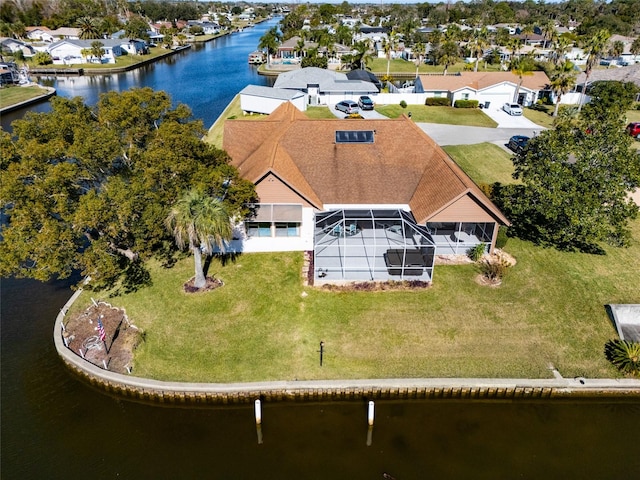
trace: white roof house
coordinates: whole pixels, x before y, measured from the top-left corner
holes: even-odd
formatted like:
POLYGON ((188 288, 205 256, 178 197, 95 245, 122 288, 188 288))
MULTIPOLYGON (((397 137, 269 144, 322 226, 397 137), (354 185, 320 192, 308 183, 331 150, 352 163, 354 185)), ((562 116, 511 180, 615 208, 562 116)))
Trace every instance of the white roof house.
POLYGON ((270 114, 281 105, 286 102, 290 102, 296 106, 300 111, 305 111, 307 103, 305 94, 301 91, 273 88, 265 86, 247 85, 240 93, 241 110, 247 113, 253 113, 270 114))
POLYGON ((347 99, 356 100, 360 95, 378 94, 378 89, 373 83, 361 80, 349 80, 345 74, 315 67, 309 67, 281 73, 274 84, 274 88, 296 90, 307 93, 309 105, 326 105, 347 99))
POLYGON ((115 63, 115 58, 123 54, 122 44, 128 40, 115 39, 69 40, 61 40, 50 45, 47 49, 53 60, 53 64, 64 65, 95 62, 99 60, 90 56, 86 57, 82 54, 82 50, 89 50, 93 42, 99 41, 103 45, 102 47, 104 54, 100 60, 103 63, 115 63))

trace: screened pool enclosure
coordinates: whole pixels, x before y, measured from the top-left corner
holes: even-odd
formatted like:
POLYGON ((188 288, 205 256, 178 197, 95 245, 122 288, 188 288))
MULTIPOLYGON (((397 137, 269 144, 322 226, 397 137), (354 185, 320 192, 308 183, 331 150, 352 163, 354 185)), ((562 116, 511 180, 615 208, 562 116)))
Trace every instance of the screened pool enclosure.
POLYGON ((314 273, 317 281, 392 280, 416 280, 431 281, 435 256, 435 245, 427 229, 423 226, 417 225, 410 213, 397 209, 356 209, 352 210, 342 209, 315 214, 314 273))

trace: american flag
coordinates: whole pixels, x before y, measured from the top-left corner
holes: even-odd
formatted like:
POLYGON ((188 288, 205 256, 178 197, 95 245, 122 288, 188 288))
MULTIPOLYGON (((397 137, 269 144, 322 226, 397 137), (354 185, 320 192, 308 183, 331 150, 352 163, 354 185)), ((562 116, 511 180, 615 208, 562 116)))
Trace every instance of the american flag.
POLYGON ((106 339, 106 333, 103 325, 100 319, 98 319, 98 328, 99 336, 100 340, 104 342, 106 339))

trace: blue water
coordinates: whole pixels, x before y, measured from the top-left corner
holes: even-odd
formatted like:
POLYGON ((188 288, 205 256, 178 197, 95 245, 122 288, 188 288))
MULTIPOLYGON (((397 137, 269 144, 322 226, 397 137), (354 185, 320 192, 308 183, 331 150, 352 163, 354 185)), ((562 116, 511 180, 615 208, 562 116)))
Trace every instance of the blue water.
MULTIPOLYGON (((367 446, 366 402, 299 404, 263 404, 263 444, 258 446, 252 404, 237 407, 165 408, 113 398, 82 383, 64 367, 53 347, 52 333, 55 316, 71 294, 68 282, 41 283, 29 280, 1 279, 0 283, 1 463, 2 480, 145 479, 382 479, 385 472, 398 480, 425 479, 605 479, 634 478, 640 470, 637 439, 640 428, 640 399, 625 402, 513 401, 378 401, 372 446, 367 446)), ((143 86, 167 90, 174 100, 190 105, 196 118, 210 126, 234 95, 247 84, 267 84, 246 61, 268 24, 261 24, 250 30, 220 39, 138 71, 105 77, 61 77, 52 81, 62 97, 81 96, 91 105, 102 91, 143 86)), ((32 109, 46 111, 47 102, 32 109)), ((12 115, 17 119, 24 111, 12 115)))
MULTIPOLYGON (((57 95, 69 98, 82 96, 86 103, 92 105, 96 103, 100 94, 112 90, 123 91, 135 87, 147 87, 168 92, 175 103, 183 103, 191 108, 194 118, 202 120, 205 127, 209 128, 237 93, 249 84, 260 85, 269 85, 270 78, 257 74, 257 67, 248 64, 248 55, 257 48, 260 37, 280 20, 272 19, 240 32, 220 37, 209 42, 196 44, 190 49, 133 71, 117 74, 94 76, 82 76, 36 77, 40 83, 56 88, 57 95)), ((22 117, 25 111, 20 111, 13 114, 3 115, 2 124, 5 129, 12 120, 22 117)), ((45 111, 49 109, 48 102, 29 109, 36 111, 45 111)))

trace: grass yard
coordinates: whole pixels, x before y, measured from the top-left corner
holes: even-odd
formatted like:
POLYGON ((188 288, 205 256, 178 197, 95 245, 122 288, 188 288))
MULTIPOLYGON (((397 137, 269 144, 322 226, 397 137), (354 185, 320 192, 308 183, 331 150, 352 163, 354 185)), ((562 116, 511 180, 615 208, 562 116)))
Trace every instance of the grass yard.
POLYGON ((223 144, 224 122, 228 119, 240 118, 253 120, 256 119, 266 118, 268 115, 259 114, 245 115, 240 107, 240 96, 236 95, 216 121, 210 128, 204 137, 204 141, 213 145, 221 149, 223 144))
POLYGON ((396 118, 403 114, 407 114, 411 112, 413 121, 417 122, 462 125, 495 128, 498 124, 479 109, 468 109, 439 106, 413 105, 407 105, 406 109, 398 105, 383 105, 375 107, 378 112, 390 118, 396 118))
MULTIPOLYGON (((392 76, 394 73, 411 74, 416 74, 416 64, 412 61, 408 61, 401 59, 392 59, 389 64, 389 71, 392 76)), ((387 58, 375 58, 367 63, 367 69, 375 73, 379 76, 387 73, 387 58)), ((444 66, 440 65, 428 65, 423 63, 419 67, 418 73, 444 73, 444 66)), ((464 71, 469 66, 462 61, 448 67, 447 73, 449 74, 464 71)), ((480 62, 478 71, 500 71, 500 66, 487 64, 480 62)), ((470 65, 473 69, 474 64, 470 65)))
POLYGON ((442 147, 475 182, 489 184, 497 182, 504 184, 513 183, 515 180, 511 177, 514 170, 511 160, 511 156, 508 152, 496 145, 491 143, 484 143, 475 145, 447 146, 442 147))
POLYGON ((37 86, 19 87, 13 86, 11 87, 6 87, 0 88, 0 108, 3 108, 49 93, 47 90, 37 86))
MULTIPOLYGON (((208 293, 186 295, 181 285, 193 275, 193 260, 189 256, 169 270, 151 262, 152 286, 133 293, 110 298, 107 293, 86 292, 79 301, 87 306, 92 296, 125 308, 132 322, 145 330, 146 340, 135 354, 134 374, 155 379, 206 382, 312 379, 413 377, 510 377, 551 378, 547 365, 551 361, 565 377, 616 377, 618 372, 604 358, 603 345, 616 334, 603 308, 606 303, 640 303, 640 293, 637 287, 637 262, 640 257, 640 219, 633 222, 634 245, 627 249, 607 248, 608 256, 597 256, 546 249, 512 238, 506 248, 518 261, 498 288, 482 287, 474 281, 478 271, 474 265, 436 266, 433 286, 425 290, 373 292, 332 292, 302 285, 301 273, 303 260, 301 253, 245 254, 224 265, 214 258, 209 272, 225 282, 225 286, 208 293), (319 341, 325 341, 324 367, 318 366, 319 341)), ((503 181, 511 174, 506 154, 491 144, 446 149, 479 182, 503 181), (485 165, 471 169, 481 159, 485 165)))
POLYGON ((306 116, 312 119, 336 119, 337 117, 330 111, 329 107, 323 106, 318 106, 316 107, 307 107, 307 110, 304 112, 306 116))
MULTIPOLYGON (((499 288, 482 287, 475 282, 476 266, 436 266, 433 288, 421 291, 335 293, 301 285, 302 253, 247 254, 223 266, 215 259, 210 270, 225 282, 225 286, 207 294, 184 295, 181 284, 192 275, 192 259, 187 258, 168 271, 152 263, 153 287, 109 300, 115 305, 125 307, 131 320, 146 332, 146 340, 136 353, 134 374, 155 379, 214 382, 273 380, 401 377, 550 377, 546 364, 551 361, 564 376, 616 377, 616 370, 603 358, 603 344, 616 335, 604 311, 603 304, 638 302, 636 263, 640 255, 638 241, 631 249, 609 249, 609 255, 600 257, 544 249, 511 238, 507 248, 519 261, 499 288), (325 342, 325 365, 319 369, 317 352, 320 340, 325 342)), ((640 236, 640 222, 634 224, 635 239, 640 236)), ((86 303, 90 302, 88 293, 82 299, 86 303)))

